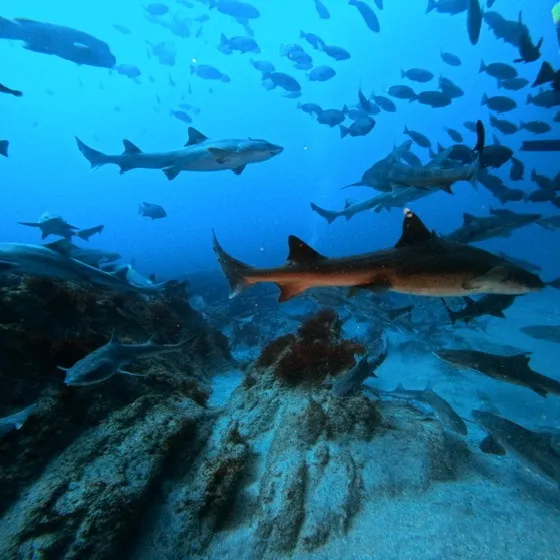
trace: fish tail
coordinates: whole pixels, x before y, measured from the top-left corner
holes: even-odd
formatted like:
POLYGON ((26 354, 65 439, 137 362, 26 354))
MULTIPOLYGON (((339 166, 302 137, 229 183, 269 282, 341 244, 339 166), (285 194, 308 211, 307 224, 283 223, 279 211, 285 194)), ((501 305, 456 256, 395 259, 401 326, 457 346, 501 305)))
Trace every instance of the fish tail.
POLYGON ((313 211, 314 211, 322 217, 327 220, 329 224, 333 222, 338 216, 342 215, 341 213, 324 209, 318 206, 311 202, 311 207, 313 211))
POLYGON ((221 246, 214 232, 213 233, 213 248, 219 263, 228 281, 230 288, 230 300, 241 292, 249 285, 248 278, 253 268, 229 255, 221 246))
POLYGON ((79 150, 90 163, 93 170, 94 169, 103 165, 111 162, 112 160, 109 156, 88 146, 76 137, 76 140, 79 150))
POLYGON ((5 140, 0 140, 0 155, 5 156, 3 157, 8 157, 8 155, 9 141, 5 140))
POLYGON ((447 312, 450 319, 452 325, 455 326, 455 324, 457 320, 457 313, 450 309, 446 302, 444 298, 441 298, 443 304, 447 312))

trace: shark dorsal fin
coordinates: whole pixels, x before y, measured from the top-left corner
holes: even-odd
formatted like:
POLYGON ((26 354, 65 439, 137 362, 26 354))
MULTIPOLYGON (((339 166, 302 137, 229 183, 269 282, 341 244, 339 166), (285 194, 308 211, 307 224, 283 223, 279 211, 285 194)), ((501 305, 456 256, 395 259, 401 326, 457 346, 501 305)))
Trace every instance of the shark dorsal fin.
POLYGON ((404 209, 405 217, 403 221, 402 233, 401 237, 395 246, 396 247, 410 246, 422 242, 427 241, 433 238, 432 234, 418 217, 418 216, 408 209, 404 209))
POLYGON ((208 137, 203 134, 199 131, 193 127, 188 127, 188 140, 185 146, 190 146, 198 144, 208 139, 208 137))
POLYGON ((130 141, 126 139, 123 139, 124 151, 125 152, 122 153, 131 155, 134 154, 139 154, 143 152, 135 145, 135 144, 130 141))
POLYGON ((79 248, 68 240, 66 239, 62 239, 46 244, 43 246, 54 251, 60 254, 66 255, 79 248))
POLYGON ((288 261, 289 264, 312 264, 326 259, 326 257, 322 255, 296 236, 290 235, 288 239, 289 250, 288 261))
POLYGON ((474 219, 474 217, 472 214, 468 213, 463 213, 463 220, 465 224, 471 223, 474 219))
POLYGON ((522 353, 511 356, 510 357, 513 361, 528 365, 531 359, 531 352, 524 352, 526 353, 522 353))
POLYGON ((128 282, 128 276, 127 276, 130 269, 130 265, 122 265, 115 267, 110 273, 114 276, 126 282, 128 282))

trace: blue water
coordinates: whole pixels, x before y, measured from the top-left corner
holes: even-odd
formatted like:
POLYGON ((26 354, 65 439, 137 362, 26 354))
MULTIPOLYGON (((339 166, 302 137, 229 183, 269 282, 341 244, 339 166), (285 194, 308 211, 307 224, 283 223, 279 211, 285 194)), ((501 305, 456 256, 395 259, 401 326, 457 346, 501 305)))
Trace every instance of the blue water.
MULTIPOLYGON (((5 202, 0 208, 4 240, 37 242, 37 231, 17 225, 17 221, 35 221, 44 210, 59 215, 80 228, 105 223, 105 233, 90 242, 97 247, 118 250, 127 258, 134 258, 140 270, 168 277, 216 267, 211 248, 211 228, 215 228, 230 252, 255 264, 276 264, 286 257, 286 236, 296 234, 327 254, 346 254, 385 246, 395 241, 401 226, 400 212, 358 215, 346 224, 342 219, 329 226, 309 209, 310 201, 331 209, 341 208, 348 194, 355 200, 375 194, 371 189, 338 192, 340 187, 358 180, 364 170, 406 138, 402 134, 405 125, 428 135, 433 142, 450 143, 442 126, 452 126, 465 133, 465 142, 472 143, 475 137, 460 126, 465 120, 488 119, 488 109, 479 105, 483 93, 496 94, 496 80, 478 72, 480 60, 511 62, 517 53, 515 48, 496 39, 485 24, 477 47, 468 42, 464 14, 450 16, 433 13, 424 16, 424 2, 387 2, 381 17, 381 34, 372 34, 355 9, 343 3, 330 3, 331 20, 319 20, 312 2, 256 2, 262 17, 251 22, 263 54, 221 54, 217 49, 221 32, 228 36, 243 35, 243 29, 233 19, 214 10, 200 38, 180 38, 146 20, 141 2, 80 4, 26 1, 4 8, 3 17, 26 17, 82 29, 109 43, 120 64, 134 64, 142 70, 141 86, 122 75, 23 50, 18 42, 1 41, 3 83, 25 91, 23 99, 2 96, 2 137, 11 140, 10 159, 0 162, 5 202), (249 166, 239 178, 231 173, 184 173, 170 183, 160 171, 135 170, 121 176, 114 165, 90 173, 89 165, 76 148, 74 135, 101 151, 118 154, 126 137, 146 151, 173 149, 184 144, 187 126, 167 113, 182 101, 201 108, 192 125, 211 138, 252 136, 283 145, 284 153, 268 162, 249 166), (398 112, 378 115, 376 128, 366 137, 340 139, 338 128, 329 129, 295 108, 299 100, 334 108, 356 103, 358 87, 381 94, 391 85, 401 83, 400 69, 420 66, 453 79, 466 93, 449 107, 437 109, 397 100, 398 112), (300 29, 320 35, 327 43, 343 46, 353 55, 350 60, 337 62, 305 45, 317 64, 332 64, 338 75, 326 83, 312 83, 279 53, 280 45, 299 41, 300 29), (300 100, 284 99, 278 90, 267 92, 261 87, 259 74, 248 61, 250 57, 272 61, 278 69, 295 75, 304 86, 300 100), (207 82, 189 74, 191 60, 216 66, 232 77, 231 83, 207 82), (176 65, 164 66, 148 54, 146 41, 170 43, 177 53, 176 65), (160 203, 168 212, 169 218, 149 224, 136 213, 141 201, 160 203), (445 65, 439 57, 440 47, 461 57, 463 66, 456 68, 445 65), (125 25, 132 33, 122 36, 112 24, 125 25), (177 86, 169 86, 170 75, 177 86)), ((414 209, 433 228, 444 233, 460 225, 463 211, 479 214, 498 203, 483 188, 476 192, 467 183, 456 186, 454 197, 438 193, 414 204, 414 209)), ((520 9, 535 39, 544 35, 543 60, 558 61, 558 47, 547 4, 501 1, 493 7, 509 19, 515 19, 520 9)), ((521 252, 530 242, 532 257, 554 274, 550 257, 555 247, 548 233, 532 227, 499 245, 521 252)), ((513 120, 551 120, 554 111, 524 104, 528 88, 512 95, 520 103, 513 120)), ((525 164, 550 175, 556 172, 553 155, 522 155, 525 164)), ((531 82, 537 74, 540 62, 516 67, 531 82)), ((530 133, 523 131, 505 140, 515 150, 530 133)), ((200 15, 208 10, 198 2, 192 11, 175 4, 171 9, 200 15)), ((538 204, 539 211, 552 212, 551 204, 538 204)), ((530 209, 527 204, 516 204, 515 208, 530 209)), ((426 161, 425 149, 416 150, 426 161)))
MULTIPOLYGON (((462 126, 465 121, 484 120, 490 140, 493 132, 526 164, 525 180, 513 184, 509 179, 510 163, 495 172, 510 187, 532 192, 536 187, 529 179, 531 168, 552 178, 560 171, 559 154, 518 152, 522 141, 535 138, 528 130, 505 137, 488 125, 490 111, 480 103, 482 95, 508 95, 517 101, 518 109, 498 117, 517 122, 543 120, 554 126, 552 132, 537 138, 558 138, 560 125, 551 121, 557 111, 524 104, 528 94, 538 92, 529 86, 516 93, 497 88, 495 79, 479 72, 480 61, 513 63, 518 49, 497 39, 484 22, 478 45, 469 43, 465 15, 425 14, 425 0, 387 0, 379 17, 382 31, 376 35, 367 28, 356 9, 339 0, 325 0, 332 19, 319 20, 312 0, 251 0, 262 16, 250 22, 262 54, 222 54, 217 49, 222 32, 228 37, 245 34, 242 27, 230 17, 195 1, 192 10, 170 1, 171 12, 192 17, 209 14, 200 37, 180 38, 147 20, 142 1, 130 0, 88 2, 21 0, 2 7, 2 18, 24 17, 79 29, 108 42, 119 63, 136 65, 142 72, 138 83, 109 69, 78 65, 63 59, 24 50, 18 41, 0 40, 0 83, 24 91, 22 99, 0 94, 0 139, 10 140, 10 158, 0 158, 0 242, 40 243, 38 231, 16 223, 36 221, 45 210, 83 229, 104 223, 106 229, 83 246, 117 251, 142 272, 161 278, 184 278, 194 273, 221 275, 212 247, 212 229, 230 254, 256 266, 277 266, 286 260, 288 235, 297 235, 325 255, 349 255, 394 245, 401 233, 402 211, 364 212, 347 221, 340 217, 331 224, 310 210, 310 202, 338 211, 349 196, 355 202, 372 197, 377 192, 366 187, 340 191, 341 187, 359 180, 364 170, 408 138, 402 134, 405 126, 427 135, 435 146, 452 144, 443 127, 452 127, 463 133, 466 145, 474 145, 476 137, 462 126), (184 172, 170 182, 160 170, 133 170, 120 176, 117 166, 108 165, 94 171, 76 147, 75 136, 104 153, 121 153, 124 137, 147 152, 172 150, 185 144, 188 126, 195 127, 210 138, 263 138, 284 148, 281 154, 265 162, 249 165, 239 177, 228 171, 202 173, 184 172), (447 107, 438 109, 394 99, 398 112, 377 114, 375 129, 365 137, 340 139, 339 129, 320 125, 309 115, 297 109, 297 103, 316 103, 327 109, 357 104, 359 89, 384 96, 391 85, 407 84, 417 91, 436 89, 439 75, 451 78, 466 94, 447 107), (282 44, 300 43, 317 64, 335 67, 337 77, 325 83, 311 83, 280 51, 282 44), (303 86, 300 99, 282 97, 281 90, 266 91, 250 59, 272 61, 278 71, 294 75, 303 86), (344 47, 353 57, 337 63, 299 39, 300 30, 317 34, 328 44, 344 47), (231 83, 205 81, 189 72, 192 63, 213 65, 231 77, 231 83), (165 42, 178 55, 174 66, 161 65, 147 43, 165 42), (401 78, 400 69, 426 68, 437 76, 431 84, 418 84, 401 78), (169 217, 154 222, 138 215, 138 205, 144 201, 164 206, 169 217), (191 125, 179 121, 168 112, 184 102, 200 108, 191 125), (457 54, 464 63, 456 69, 441 62, 440 49, 457 54), (113 25, 123 25, 132 32, 124 36, 113 25)), ((507 321, 492 320, 487 335, 492 342, 515 345, 534 352, 532 367, 544 375, 557 376, 558 345, 533 341, 519 332, 520 325, 556 323, 560 307, 556 290, 548 289, 541 294, 521 297, 507 314, 507 321)), ((464 212, 486 216, 491 208, 556 215, 559 209, 549 203, 500 203, 486 189, 463 182, 453 186, 454 196, 441 192, 410 204, 429 228, 445 234, 462 225, 464 212)), ((465 416, 474 405, 478 388, 483 388, 502 412, 528 425, 558 425, 558 406, 553 402, 491 381, 468 382, 442 381, 439 390, 465 416)), ((559 46, 550 13, 554 1, 497 0, 492 9, 513 21, 521 11, 534 40, 544 37, 541 60, 515 67, 532 84, 544 59, 560 66, 559 46)), ((494 238, 480 245, 490 251, 502 251, 540 265, 545 281, 559 276, 558 233, 530 224, 507 238, 494 238)), ((432 362, 423 369, 392 354, 393 376, 380 382, 388 389, 400 381, 419 387, 440 378, 432 362)), ((241 377, 228 374, 218 378, 218 395, 210 402, 224 404, 241 377)), ((557 558, 540 539, 541 559, 557 558)), ((416 146, 412 150, 427 163, 428 151, 416 146)), ((440 558, 473 558, 467 555, 440 558)))

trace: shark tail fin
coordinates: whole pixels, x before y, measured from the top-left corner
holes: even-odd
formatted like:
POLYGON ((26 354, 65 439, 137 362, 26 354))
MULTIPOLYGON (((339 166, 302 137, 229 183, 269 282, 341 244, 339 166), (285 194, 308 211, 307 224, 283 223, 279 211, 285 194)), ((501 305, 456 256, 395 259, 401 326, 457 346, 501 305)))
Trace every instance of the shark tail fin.
POLYGON ((455 326, 456 322, 458 318, 458 314, 450 308, 444 298, 441 298, 443 304, 447 312, 451 322, 452 326, 455 326))
POLYGON ((311 203, 311 207, 313 211, 314 211, 322 217, 326 219, 329 224, 333 222, 339 215, 341 215, 339 212, 327 210, 322 208, 318 206, 313 203, 311 203))
POLYGON ((248 285, 247 279, 252 269, 252 267, 230 256, 221 246, 214 232, 213 233, 213 249, 217 256, 220 265, 228 281, 230 288, 230 299, 231 299, 243 291, 248 285))
POLYGON ((9 141, 5 140, 0 140, 0 155, 5 156, 3 157, 8 157, 8 155, 9 141))
POLYGON ((94 149, 88 146, 76 137, 76 140, 79 150, 90 163, 93 170, 94 169, 111 162, 111 158, 105 154, 94 149))

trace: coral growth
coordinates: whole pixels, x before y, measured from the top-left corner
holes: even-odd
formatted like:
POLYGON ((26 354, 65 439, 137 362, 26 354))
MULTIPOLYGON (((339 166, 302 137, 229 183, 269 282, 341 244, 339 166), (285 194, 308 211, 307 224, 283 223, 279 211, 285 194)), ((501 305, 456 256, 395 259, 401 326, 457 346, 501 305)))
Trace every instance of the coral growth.
POLYGON ((336 313, 329 309, 324 309, 307 319, 299 328, 296 334, 288 334, 272 341, 265 347, 257 361, 257 367, 273 367, 277 377, 288 384, 295 385, 302 383, 320 383, 328 376, 334 376, 354 366, 356 354, 363 354, 367 351, 364 346, 352 340, 344 340, 341 336, 342 323, 336 313))

